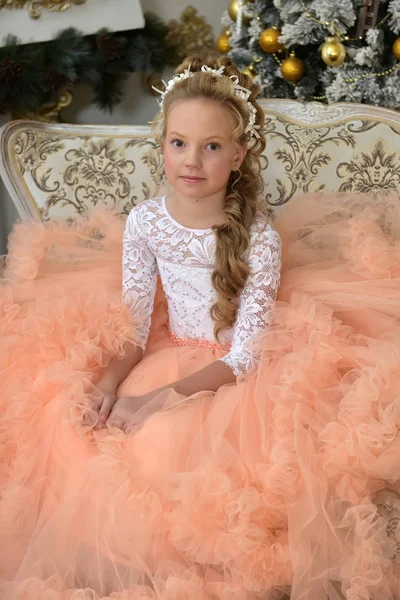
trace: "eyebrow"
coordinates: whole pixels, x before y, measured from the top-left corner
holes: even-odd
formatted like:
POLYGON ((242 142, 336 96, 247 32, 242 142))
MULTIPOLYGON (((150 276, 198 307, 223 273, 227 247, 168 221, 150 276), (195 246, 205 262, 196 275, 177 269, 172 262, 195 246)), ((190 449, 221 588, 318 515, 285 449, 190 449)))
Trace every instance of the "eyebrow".
MULTIPOLYGON (((205 140, 203 141, 212 140, 210 139, 214 140, 217 139, 224 140, 225 138, 221 136, 215 135, 213 135, 203 139, 205 140)), ((167 136, 173 135, 182 138, 186 137, 185 136, 176 132, 171 132, 167 134, 169 135, 167 136)))

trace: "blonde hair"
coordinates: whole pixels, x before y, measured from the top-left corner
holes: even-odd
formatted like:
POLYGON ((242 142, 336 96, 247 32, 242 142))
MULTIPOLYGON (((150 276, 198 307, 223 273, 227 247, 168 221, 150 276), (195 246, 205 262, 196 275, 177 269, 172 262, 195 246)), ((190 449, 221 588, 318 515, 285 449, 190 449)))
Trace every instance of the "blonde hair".
POLYGON ((231 111, 236 125, 233 135, 233 140, 240 144, 251 142, 239 171, 232 171, 228 181, 224 209, 227 215, 227 223, 212 227, 216 237, 216 252, 215 267, 212 277, 212 284, 217 293, 217 300, 211 309, 210 314, 214 324, 214 334, 217 341, 222 330, 231 328, 236 320, 238 307, 237 300, 244 287, 249 274, 249 267, 245 260, 245 256, 250 244, 250 229, 257 213, 262 212, 268 222, 268 211, 261 205, 261 171, 260 156, 266 145, 262 132, 264 121, 264 112, 255 100, 261 89, 248 76, 240 72, 229 58, 208 56, 204 57, 195 56, 186 58, 176 71, 176 75, 182 73, 190 66, 190 71, 195 75, 176 83, 164 97, 163 108, 153 119, 153 133, 159 141, 165 139, 168 116, 173 103, 179 100, 191 99, 201 97, 211 99, 225 106, 231 111), (246 102, 233 94, 233 83, 229 76, 237 76, 239 85, 250 90, 249 102, 256 108, 256 125, 260 125, 260 138, 250 138, 245 130, 249 121, 249 110, 246 102), (200 71, 203 64, 215 69, 224 66, 224 75, 220 76, 200 71))

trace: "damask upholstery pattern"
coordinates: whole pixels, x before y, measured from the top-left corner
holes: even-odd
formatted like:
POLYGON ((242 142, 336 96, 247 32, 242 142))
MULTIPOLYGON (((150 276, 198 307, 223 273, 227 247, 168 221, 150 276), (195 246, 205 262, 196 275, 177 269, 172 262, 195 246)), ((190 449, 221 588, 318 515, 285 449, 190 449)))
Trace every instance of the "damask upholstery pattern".
MULTIPOLYGON (((30 122, 15 122, 3 127, 1 138, 2 175, 22 218, 29 216, 42 221, 53 217, 72 218, 78 214, 84 214, 94 206, 102 206, 127 214, 133 206, 159 192, 163 176, 163 161, 158 144, 151 136, 150 127, 134 127, 50 125, 30 122)), ((400 181, 400 157, 397 150, 400 145, 400 114, 394 111, 361 105, 339 104, 330 106, 314 103, 306 105, 291 100, 263 100, 267 146, 262 159, 262 175, 264 183, 264 195, 270 206, 277 210, 303 192, 365 192, 378 195, 383 191, 398 190, 400 181)))
MULTIPOLYGON (((373 107, 362 107, 358 105, 338 105, 313 112, 311 104, 307 119, 297 103, 287 102, 280 112, 277 107, 272 115, 265 109, 265 132, 267 139, 267 147, 263 160, 263 177, 265 184, 265 195, 269 204, 274 207, 283 206, 295 196, 306 192, 346 192, 367 193, 378 196, 383 192, 399 189, 400 177, 400 157, 398 150, 400 143, 400 114, 395 112, 373 107), (325 115, 326 123, 322 122, 325 115)), ((269 106, 273 105, 273 101, 268 101, 269 106)))
POLYGON ((123 135, 114 134, 105 128, 96 133, 78 130, 75 135, 66 129, 55 130, 50 126, 38 127, 39 123, 19 123, 10 140, 10 152, 8 166, 13 172, 15 188, 13 196, 20 214, 24 218, 28 216, 45 221, 55 217, 70 219, 86 213, 93 207, 102 206, 120 213, 128 214, 133 206, 139 202, 154 196, 161 183, 163 173, 162 157, 157 143, 151 136, 147 128, 132 128, 123 135))

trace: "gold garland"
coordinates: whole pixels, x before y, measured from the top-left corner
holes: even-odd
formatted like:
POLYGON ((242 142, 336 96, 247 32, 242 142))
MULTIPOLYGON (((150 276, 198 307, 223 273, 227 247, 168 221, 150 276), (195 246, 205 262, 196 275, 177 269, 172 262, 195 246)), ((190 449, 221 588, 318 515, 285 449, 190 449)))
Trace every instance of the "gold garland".
POLYGON ((30 16, 35 19, 39 18, 41 15, 43 10, 54 11, 64 11, 70 8, 74 5, 79 5, 85 3, 87 0, 0 0, 0 9, 4 8, 13 9, 21 9, 26 8, 30 16))
POLYGON ((323 22, 314 17, 313 16, 309 11, 305 5, 303 0, 299 0, 302 7, 306 17, 310 20, 325 27, 325 28, 329 28, 331 25, 335 30, 335 35, 341 38, 341 34, 340 30, 335 23, 331 23, 327 21, 323 22))
MULTIPOLYGON (((364 36, 359 36, 355 38, 351 38, 347 36, 343 37, 341 31, 335 23, 327 22, 323 22, 317 19, 310 13, 305 5, 303 0, 299 0, 302 7, 307 18, 327 28, 332 26, 335 30, 335 35, 344 41, 357 41, 362 40, 364 36)), ((391 74, 399 67, 398 63, 392 67, 382 72, 374 73, 366 73, 354 78, 350 78, 344 79, 345 83, 355 83, 360 80, 375 77, 383 77, 391 74)), ((389 10, 386 15, 382 18, 380 22, 376 24, 376 28, 383 26, 390 17, 392 13, 389 10)), ((327 96, 314 96, 313 100, 325 100, 327 96)))
POLYGON ((382 77, 387 76, 391 74, 397 69, 399 68, 399 64, 397 64, 385 71, 377 73, 366 73, 358 76, 354 78, 350 78, 344 79, 345 83, 354 83, 361 79, 366 79, 372 77, 382 77))
MULTIPOLYGON (((360 80, 369 78, 374 77, 383 77, 388 76, 400 67, 400 65, 398 63, 386 71, 375 73, 366 73, 353 78, 348 78, 344 79, 344 83, 355 83, 360 80)), ((326 100, 326 96, 313 96, 313 100, 326 100)))
MULTIPOLYGON (((299 0, 300 3, 307 18, 326 28, 333 27, 335 31, 335 36, 344 41, 357 41, 362 40, 364 36, 359 36, 355 38, 351 38, 347 36, 343 36, 339 28, 336 24, 327 21, 323 22, 319 20, 311 14, 305 5, 304 0, 299 0)), ((347 83, 354 83, 362 79, 366 79, 372 77, 383 77, 391 74, 400 67, 400 64, 397 64, 392 67, 382 72, 374 73, 366 73, 354 78, 348 78, 344 80, 347 83)), ((392 13, 389 10, 386 15, 382 18, 380 22, 376 24, 376 28, 383 26, 390 17, 392 13)), ((282 62, 276 53, 273 53, 273 57, 279 66, 281 66, 282 62)), ((326 95, 321 96, 313 96, 313 100, 320 101, 326 100, 326 95)), ((294 87, 296 87, 296 82, 288 82, 294 87)), ((254 56, 250 66, 254 66, 254 61, 255 63, 254 56)), ((256 16, 257 20, 261 20, 259 16, 256 16)))
MULTIPOLYGON (((364 36, 358 36, 354 38, 343 37, 341 31, 335 23, 327 21, 323 22, 314 17, 309 11, 305 5, 303 0, 299 0, 300 3, 307 18, 318 24, 322 25, 326 28, 333 27, 335 30, 335 36, 339 37, 346 41, 351 41, 362 40, 364 36)), ((384 18, 382 18, 380 22, 376 24, 375 28, 381 27, 390 17, 392 13, 388 11, 384 18)))

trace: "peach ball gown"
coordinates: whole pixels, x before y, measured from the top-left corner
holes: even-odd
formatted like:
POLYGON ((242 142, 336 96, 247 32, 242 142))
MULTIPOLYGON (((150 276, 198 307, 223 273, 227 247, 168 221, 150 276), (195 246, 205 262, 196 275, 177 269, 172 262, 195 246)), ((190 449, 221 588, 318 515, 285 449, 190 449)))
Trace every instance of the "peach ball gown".
POLYGON ((237 323, 220 345, 213 344, 208 308, 215 298, 210 282, 215 247, 212 231, 184 229, 167 214, 162 198, 149 201, 133 210, 126 224, 124 262, 121 266, 124 220, 101 211, 69 227, 62 223, 18 224, 10 237, 8 263, 0 288, 0 599, 5 600, 274 600, 384 600, 400 598, 397 539, 376 506, 376 496, 384 488, 400 489, 400 202, 398 198, 324 197, 310 195, 298 199, 273 223, 282 243, 281 281, 276 305, 273 298, 279 281, 279 237, 270 224, 264 231, 257 219, 252 231, 251 276, 241 298, 237 323), (112 428, 97 430, 89 399, 100 370, 114 356, 121 356, 130 342, 146 345, 144 357, 121 386, 121 394, 136 396, 185 376, 220 358, 236 371, 239 383, 186 398, 164 391, 165 406, 131 436, 112 428), (194 344, 188 342, 200 332, 203 338, 194 344), (153 302, 157 278, 162 280, 153 302))

